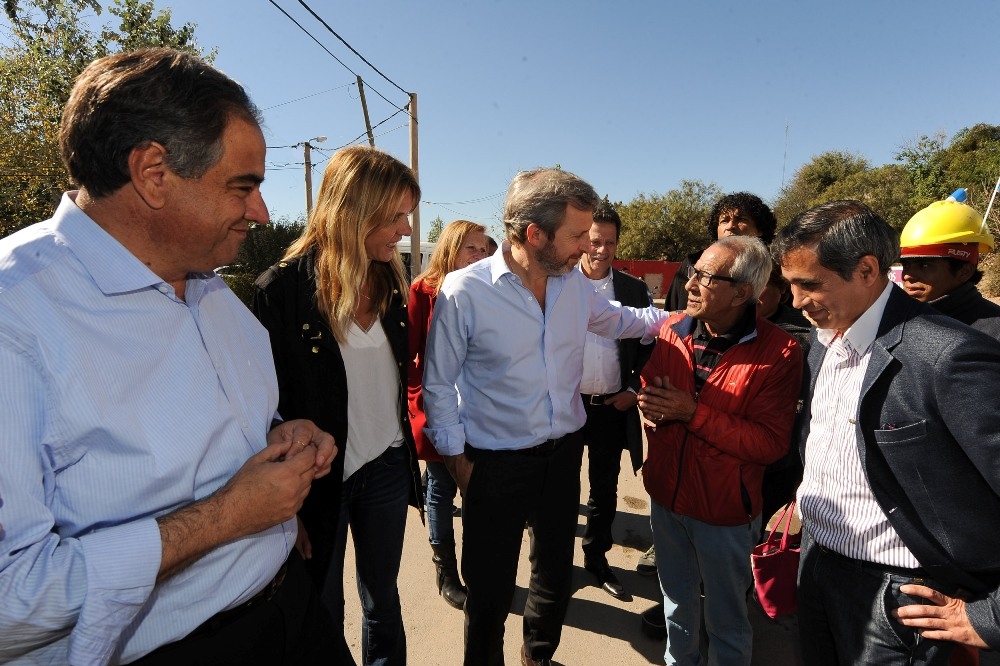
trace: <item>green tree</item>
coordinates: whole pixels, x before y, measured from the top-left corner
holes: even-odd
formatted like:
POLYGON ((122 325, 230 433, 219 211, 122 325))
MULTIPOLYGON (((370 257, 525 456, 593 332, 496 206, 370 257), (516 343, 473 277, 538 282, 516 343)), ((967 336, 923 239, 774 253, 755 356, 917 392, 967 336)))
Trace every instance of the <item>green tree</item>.
POLYGON ((85 66, 95 59, 111 53, 147 46, 170 46, 201 54, 193 36, 195 26, 189 23, 175 29, 171 24, 169 10, 156 11, 152 0, 114 0, 108 11, 118 19, 118 26, 108 23, 98 28, 92 27, 94 17, 102 12, 102 4, 96 0, 4 0, 4 11, 10 22, 9 42, 0 47, 0 124, 4 129, 0 136, 0 237, 49 216, 57 205, 60 193, 72 186, 62 164, 58 143, 58 131, 63 108, 75 79, 85 66))
MULTIPOLYGON (((984 124, 978 124, 970 128, 962 129, 952 139, 948 146, 942 150, 938 156, 938 160, 944 173, 941 190, 935 193, 931 201, 943 198, 959 187, 967 188, 969 198, 968 203, 984 214, 1000 174, 1000 126, 984 124)), ((990 226, 995 232, 1000 231, 1000 210, 995 203, 990 215, 990 226)))
POLYGON ((900 165, 886 165, 876 168, 854 173, 832 184, 824 191, 823 199, 827 201, 850 199, 861 201, 881 216, 894 228, 901 231, 903 226, 920 207, 915 204, 915 194, 913 182, 907 170, 900 165))
POLYGON ((870 168, 869 162, 861 156, 841 151, 828 151, 816 156, 797 170, 792 179, 781 191, 773 207, 780 226, 786 224, 796 215, 814 206, 832 199, 826 191, 836 183, 855 174, 863 172, 870 168))
POLYGON ((263 272, 282 258, 292 242, 301 235, 305 227, 305 219, 303 215, 292 221, 285 215, 266 225, 253 225, 233 264, 222 270, 223 278, 238 297, 249 306, 252 295, 254 281, 263 272))
POLYGON ((444 227, 444 223, 441 217, 437 216, 430 222, 428 234, 428 242, 436 243, 439 239, 444 227))
POLYGON ((618 257, 622 259, 662 259, 670 261, 681 261, 689 254, 704 248, 710 241, 705 223, 712 206, 724 193, 713 183, 706 184, 697 180, 682 180, 679 188, 670 190, 664 194, 640 194, 627 204, 618 203, 615 207, 623 221, 622 232, 618 248, 618 257))
POLYGON ((940 157, 946 138, 942 132, 932 137, 924 136, 915 141, 905 144, 895 156, 896 160, 902 164, 911 180, 912 190, 912 206, 917 210, 940 198, 940 191, 947 186, 943 184, 945 173, 940 157))

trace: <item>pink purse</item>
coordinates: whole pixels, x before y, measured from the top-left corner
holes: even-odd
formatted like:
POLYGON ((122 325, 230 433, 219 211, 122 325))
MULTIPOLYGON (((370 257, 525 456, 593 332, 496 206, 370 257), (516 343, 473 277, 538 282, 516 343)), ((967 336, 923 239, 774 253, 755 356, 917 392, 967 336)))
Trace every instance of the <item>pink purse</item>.
POLYGON ((766 540, 753 549, 751 557, 756 596, 764 612, 772 619, 794 613, 797 608, 797 579, 800 551, 801 533, 790 534, 791 519, 795 513, 796 502, 794 500, 785 506, 766 540))

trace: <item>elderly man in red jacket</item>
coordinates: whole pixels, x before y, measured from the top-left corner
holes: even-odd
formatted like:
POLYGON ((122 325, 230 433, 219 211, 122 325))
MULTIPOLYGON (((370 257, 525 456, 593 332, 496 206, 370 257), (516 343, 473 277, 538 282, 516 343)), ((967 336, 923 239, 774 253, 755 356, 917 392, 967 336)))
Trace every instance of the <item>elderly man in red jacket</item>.
POLYGON ((787 453, 801 384, 802 356, 798 344, 783 330, 756 315, 755 303, 771 272, 771 261, 765 246, 755 237, 729 237, 712 244, 688 271, 688 308, 665 322, 651 358, 642 373, 645 386, 639 399, 645 417, 655 424, 647 429, 649 452, 644 468, 644 484, 651 497, 651 520, 667 628, 666 663, 698 664, 703 593, 709 664, 750 664, 752 635, 744 596, 751 583, 750 554, 760 534, 761 483, 765 467, 787 453))

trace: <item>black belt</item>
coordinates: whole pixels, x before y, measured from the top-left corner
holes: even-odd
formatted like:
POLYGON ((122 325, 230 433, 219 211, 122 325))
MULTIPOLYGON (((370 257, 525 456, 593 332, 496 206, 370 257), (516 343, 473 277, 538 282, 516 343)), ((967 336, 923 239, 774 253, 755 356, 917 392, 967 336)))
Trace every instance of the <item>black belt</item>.
POLYGON ((594 406, 607 406, 604 401, 609 398, 618 394, 617 393, 601 394, 581 394, 581 396, 585 405, 594 406))
POLYGON ((858 570, 879 573, 885 573, 914 578, 919 579, 927 579, 931 578, 925 569, 921 568, 907 568, 888 565, 861 560, 847 556, 814 542, 815 546, 820 550, 822 554, 858 570))
POLYGON ((546 440, 538 445, 531 447, 519 449, 479 449, 467 443, 465 454, 469 459, 474 461, 477 455, 481 453, 500 455, 515 455, 539 457, 547 457, 556 451, 561 445, 576 433, 571 433, 559 438, 546 440))

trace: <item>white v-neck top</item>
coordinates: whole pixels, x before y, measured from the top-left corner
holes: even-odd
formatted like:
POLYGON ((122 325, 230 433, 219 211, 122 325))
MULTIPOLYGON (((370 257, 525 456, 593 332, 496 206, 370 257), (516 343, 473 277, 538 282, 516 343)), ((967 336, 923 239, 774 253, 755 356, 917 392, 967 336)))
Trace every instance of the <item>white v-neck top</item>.
POLYGON ((401 446, 404 441, 399 416, 400 379, 390 345, 380 321, 376 321, 367 332, 354 321, 349 328, 346 341, 340 347, 346 371, 348 390, 348 429, 346 446, 338 442, 345 455, 344 480, 348 478, 365 464, 376 458, 391 446, 401 446))

